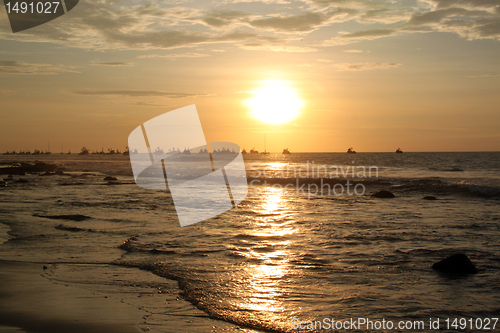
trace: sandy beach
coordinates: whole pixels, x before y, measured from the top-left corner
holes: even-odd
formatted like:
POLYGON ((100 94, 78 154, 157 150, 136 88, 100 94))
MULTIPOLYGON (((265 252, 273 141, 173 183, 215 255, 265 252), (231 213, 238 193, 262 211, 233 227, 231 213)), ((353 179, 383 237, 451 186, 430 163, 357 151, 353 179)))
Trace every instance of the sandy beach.
POLYGON ((18 332, 41 333, 48 332, 97 333, 172 332, 229 332, 233 331, 244 332, 256 332, 251 330, 241 330, 236 326, 219 321, 212 320, 208 316, 180 298, 176 289, 176 282, 163 279, 145 271, 135 270, 114 266, 95 267, 69 264, 63 265, 4 261, 0 262, 0 332, 18 332), (82 270, 94 275, 97 281, 91 285, 76 282, 68 283, 58 279, 62 271, 66 277, 81 274, 82 270), (158 280, 158 288, 154 289, 140 283, 134 284, 132 279, 136 279, 138 275, 147 275, 148 280, 158 280), (111 274, 115 281, 123 281, 117 286, 105 285, 111 274))
POLYGON ((122 302, 113 295, 104 295, 81 288, 60 283, 54 283, 49 279, 51 266, 44 270, 44 265, 38 264, 0 261, 2 283, 1 287, 0 310, 1 331, 15 330, 5 326, 15 327, 22 332, 127 332, 141 332, 143 327, 139 324, 146 312, 129 304, 122 302))

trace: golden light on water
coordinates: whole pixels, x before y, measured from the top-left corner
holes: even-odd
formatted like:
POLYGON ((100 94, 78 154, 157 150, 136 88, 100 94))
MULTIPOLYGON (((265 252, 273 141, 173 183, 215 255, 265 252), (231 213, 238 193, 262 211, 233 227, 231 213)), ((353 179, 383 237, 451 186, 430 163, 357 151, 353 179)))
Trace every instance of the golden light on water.
POLYGON ((283 280, 290 270, 290 265, 289 261, 293 259, 293 254, 290 250, 291 242, 289 237, 297 232, 293 222, 294 213, 290 208, 290 203, 285 196, 283 189, 268 188, 263 191, 258 204, 254 212, 261 216, 257 218, 253 230, 249 231, 249 235, 260 238, 259 244, 253 244, 247 255, 249 261, 257 260, 261 264, 250 264, 245 269, 247 298, 243 298, 236 304, 241 308, 254 311, 264 311, 268 320, 277 323, 282 319, 280 315, 284 310, 284 305, 280 299, 285 291, 283 280))
POLYGON ((271 80, 263 82, 261 87, 257 88, 254 92, 254 97, 246 101, 246 103, 252 111, 254 117, 268 124, 280 124, 285 123, 293 119, 298 115, 300 110, 303 105, 303 101, 298 96, 294 88, 292 88, 288 82, 279 80, 271 80))

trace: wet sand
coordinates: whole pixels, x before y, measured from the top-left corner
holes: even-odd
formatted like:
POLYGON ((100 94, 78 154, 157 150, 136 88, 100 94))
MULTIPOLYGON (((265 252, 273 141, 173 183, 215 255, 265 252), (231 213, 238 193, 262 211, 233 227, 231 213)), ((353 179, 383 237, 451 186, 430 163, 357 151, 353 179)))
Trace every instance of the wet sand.
POLYGON ((136 308, 131 305, 123 303, 111 297, 100 295, 84 289, 63 284, 56 284, 43 277, 44 270, 42 264, 23 263, 0 261, 0 332, 75 332, 113 333, 117 332, 130 333, 143 332, 139 325, 145 312, 136 308))
POLYGON ((52 264, 17 262, 0 260, 0 333, 18 332, 35 333, 127 333, 148 332, 171 333, 187 332, 191 333, 212 332, 243 332, 254 333, 259 331, 244 328, 222 321, 213 319, 180 297, 176 281, 168 280, 142 270, 111 265, 83 264, 52 264))

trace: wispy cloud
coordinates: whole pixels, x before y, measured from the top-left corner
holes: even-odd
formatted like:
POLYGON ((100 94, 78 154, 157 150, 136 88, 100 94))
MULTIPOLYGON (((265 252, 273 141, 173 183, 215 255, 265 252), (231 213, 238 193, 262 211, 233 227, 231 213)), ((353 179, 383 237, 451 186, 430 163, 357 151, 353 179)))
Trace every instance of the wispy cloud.
POLYGON ((470 78, 482 78, 499 77, 500 75, 500 74, 496 73, 498 74, 487 74, 479 75, 467 76, 470 78))
POLYGON ((67 66, 59 64, 43 63, 31 63, 16 61, 6 60, 8 61, 0 61, 0 74, 9 75, 53 75, 67 72, 74 73, 79 73, 71 66, 67 66))
POLYGON ((395 35, 397 32, 391 29, 375 29, 373 30, 369 30, 359 31, 351 33, 346 33, 328 40, 323 41, 320 45, 323 46, 332 46, 345 45, 362 41, 369 41, 388 36, 395 35))
POLYGON ((81 91, 74 91, 72 92, 79 95, 94 96, 116 96, 141 97, 154 97, 177 98, 181 98, 194 97, 207 96, 207 94, 201 94, 179 93, 174 92, 152 91, 126 90, 101 91, 85 91, 79 90, 81 91))
POLYGON ((253 20, 249 22, 250 26, 263 29, 268 29, 289 32, 309 32, 322 25, 325 24, 332 15, 317 13, 306 13, 300 15, 278 16, 253 20))
POLYGON ((382 69, 391 69, 396 68, 402 65, 401 63, 382 63, 370 62, 367 62, 363 63, 341 63, 335 64, 330 67, 332 67, 339 71, 362 71, 382 69))
POLYGON ((14 91, 8 90, 1 90, 0 88, 0 96, 10 96, 13 92, 14 91))
POLYGON ((252 44, 246 44, 240 45, 240 49, 251 50, 259 50, 275 52, 290 52, 294 53, 315 52, 319 49, 308 47, 293 46, 279 45, 275 45, 260 43, 254 43, 252 44))
POLYGON ((90 65, 97 66, 118 66, 116 67, 125 66, 132 66, 135 64, 132 62, 106 62, 102 63, 94 63, 90 65))
POLYGON ((156 104, 158 103, 156 103, 140 101, 141 102, 137 102, 131 105, 141 106, 154 107, 161 107, 166 105, 156 104))
POLYGON ((210 56, 209 54, 193 53, 177 53, 175 54, 156 54, 142 55, 137 57, 140 58, 165 58, 169 59, 188 58, 193 58, 206 57, 210 56))

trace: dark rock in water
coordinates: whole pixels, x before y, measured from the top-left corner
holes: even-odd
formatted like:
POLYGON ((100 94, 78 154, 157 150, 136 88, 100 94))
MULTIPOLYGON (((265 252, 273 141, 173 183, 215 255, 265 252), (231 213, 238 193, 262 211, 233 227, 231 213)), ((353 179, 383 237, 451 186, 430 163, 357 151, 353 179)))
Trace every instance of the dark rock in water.
POLYGON ((108 176, 104 178, 104 181, 117 181, 117 178, 109 176, 108 176))
POLYGON ((377 192, 371 195, 372 196, 378 198, 395 198, 395 195, 392 193, 388 191, 383 190, 378 192, 377 192))
POLYGON ((81 228, 75 227, 73 227, 65 226, 61 224, 57 226, 56 225, 55 229, 74 232, 86 231, 86 230, 81 228))
POLYGON ((449 274, 474 274, 478 273, 478 270, 465 254, 461 253, 458 253, 444 259, 434 264, 433 264, 432 268, 438 271, 449 274))
POLYGON ((34 214, 33 216, 38 217, 53 219, 57 219, 56 220, 60 219, 76 221, 83 221, 89 219, 91 219, 91 217, 83 215, 76 214, 74 215, 38 215, 34 214))
POLYGON ((0 174, 19 175, 24 175, 28 173, 46 172, 53 171, 57 168, 57 165, 37 161, 33 164, 25 163, 24 162, 19 165, 15 164, 9 167, 0 168, 0 174))
POLYGON ((437 200, 437 198, 433 196, 426 196, 422 199, 427 200, 437 200))

